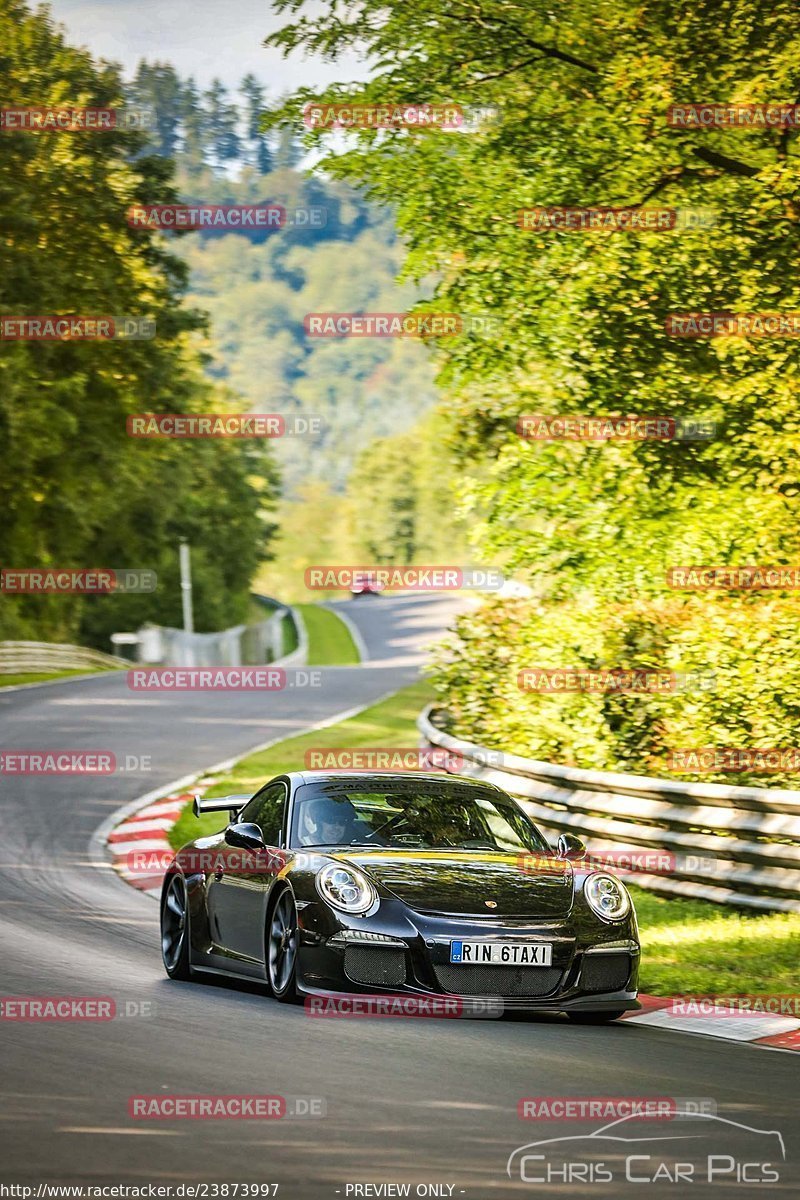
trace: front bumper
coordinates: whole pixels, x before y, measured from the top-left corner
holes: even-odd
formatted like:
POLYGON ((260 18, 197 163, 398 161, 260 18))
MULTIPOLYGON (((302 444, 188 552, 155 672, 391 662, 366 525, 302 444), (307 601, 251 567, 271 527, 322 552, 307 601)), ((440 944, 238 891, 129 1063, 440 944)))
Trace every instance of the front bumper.
POLYGON ((300 910, 300 941, 297 982, 300 991, 310 996, 361 995, 457 996, 472 1000, 501 1000, 503 1010, 535 1012, 638 1010, 637 989, 640 950, 634 922, 599 927, 598 920, 583 920, 573 912, 567 918, 535 922, 520 918, 483 918, 414 913, 398 900, 384 900, 374 918, 337 917, 325 906, 312 903, 300 910), (450 963, 450 943, 454 940, 489 940, 551 943, 553 950, 551 967, 455 965, 450 963))

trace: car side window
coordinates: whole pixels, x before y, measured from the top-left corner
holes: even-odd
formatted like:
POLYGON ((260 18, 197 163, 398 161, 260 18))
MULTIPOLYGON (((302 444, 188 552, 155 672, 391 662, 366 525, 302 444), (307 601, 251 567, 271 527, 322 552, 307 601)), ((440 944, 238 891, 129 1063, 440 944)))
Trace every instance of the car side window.
POLYGON ((276 783, 264 787, 251 799, 239 815, 239 821, 258 824, 263 832, 265 844, 269 846, 277 846, 283 826, 286 796, 286 786, 282 783, 276 783))

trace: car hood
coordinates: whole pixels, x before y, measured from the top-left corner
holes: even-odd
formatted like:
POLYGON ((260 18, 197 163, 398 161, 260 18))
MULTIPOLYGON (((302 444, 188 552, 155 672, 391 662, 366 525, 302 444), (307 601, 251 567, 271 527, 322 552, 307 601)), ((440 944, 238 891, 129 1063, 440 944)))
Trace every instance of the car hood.
POLYGON ((416 911, 462 915, 529 916, 533 918, 563 917, 571 910, 573 895, 573 873, 568 863, 555 861, 533 871, 523 869, 524 858, 516 854, 474 851, 369 851, 349 851, 335 857, 345 859, 363 871, 384 889, 392 893, 416 911))

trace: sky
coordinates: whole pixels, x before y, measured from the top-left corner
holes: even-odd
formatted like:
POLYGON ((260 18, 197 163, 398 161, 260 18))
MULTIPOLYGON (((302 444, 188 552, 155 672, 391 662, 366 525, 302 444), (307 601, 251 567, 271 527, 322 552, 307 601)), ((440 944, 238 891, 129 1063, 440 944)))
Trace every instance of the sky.
POLYGON ((343 81, 365 77, 365 67, 351 55, 332 64, 298 55, 286 60, 276 51, 261 45, 265 36, 286 22, 284 17, 273 12, 268 0, 89 0, 49 0, 54 17, 66 27, 69 43, 87 47, 93 55, 121 63, 127 75, 131 75, 140 57, 172 62, 181 76, 193 75, 202 88, 217 75, 230 89, 235 87, 248 71, 256 75, 272 98, 300 86, 322 86, 337 79, 343 81))

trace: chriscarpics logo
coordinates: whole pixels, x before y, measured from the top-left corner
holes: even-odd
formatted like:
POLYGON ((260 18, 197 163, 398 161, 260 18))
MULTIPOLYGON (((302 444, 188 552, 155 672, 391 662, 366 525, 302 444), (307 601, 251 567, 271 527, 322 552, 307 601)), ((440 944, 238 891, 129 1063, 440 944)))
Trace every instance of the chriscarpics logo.
POLYGON ((541 1195, 550 1197, 554 1187, 570 1185, 573 1193, 590 1194, 592 1185, 619 1185, 620 1194, 636 1194, 625 1185, 663 1184, 665 1194, 677 1196, 710 1194, 721 1185, 763 1188, 780 1185, 785 1167, 785 1145, 780 1131, 759 1129, 704 1112, 689 1111, 672 1115, 666 1128, 663 1120, 642 1118, 638 1113, 622 1117, 586 1134, 540 1138, 514 1150, 506 1163, 509 1178, 540 1190, 541 1195))

